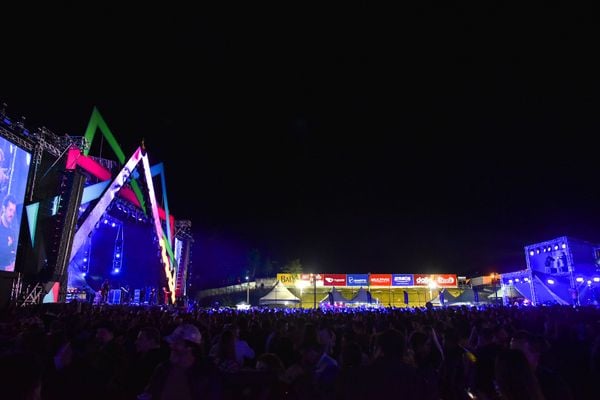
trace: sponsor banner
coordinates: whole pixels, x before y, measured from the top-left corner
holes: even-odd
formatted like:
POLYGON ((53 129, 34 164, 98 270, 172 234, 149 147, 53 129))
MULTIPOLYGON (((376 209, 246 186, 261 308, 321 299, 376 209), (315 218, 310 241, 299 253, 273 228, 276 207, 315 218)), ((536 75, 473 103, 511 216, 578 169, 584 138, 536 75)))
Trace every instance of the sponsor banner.
POLYGON ((458 287, 457 274, 414 274, 414 286, 429 286, 431 282, 435 282, 437 287, 458 287))
MULTIPOLYGON (((300 279, 302 288, 303 287, 312 286, 314 285, 313 281, 313 277, 316 281, 316 285, 315 286, 319 287, 323 287, 324 285, 324 275, 322 274, 313 274, 311 277, 311 274, 300 274, 300 279)), ((298 283, 296 286, 298 287, 298 283)))
POLYGON ((370 277, 370 282, 371 286, 391 286, 392 284, 392 275, 390 274, 371 274, 370 277))
MULTIPOLYGON (((312 280, 310 274, 299 274, 281 273, 277 273, 277 280, 281 281, 285 287, 291 287, 302 288, 314 285, 312 280)), ((316 277, 316 287, 324 287, 324 274, 316 274, 312 276, 316 277)))
POLYGON ((411 274, 393 274, 392 277, 392 286, 413 286, 414 284, 413 275, 411 274))
POLYGON ((300 280, 300 274, 279 273, 277 275, 277 280, 281 281, 284 286, 289 287, 295 287, 297 279, 298 280, 300 280))
POLYGON ((324 286, 346 286, 346 274, 324 274, 324 286))
POLYGON ((346 285, 349 286, 368 286, 369 284, 369 275, 367 274, 347 274, 347 281, 346 285))

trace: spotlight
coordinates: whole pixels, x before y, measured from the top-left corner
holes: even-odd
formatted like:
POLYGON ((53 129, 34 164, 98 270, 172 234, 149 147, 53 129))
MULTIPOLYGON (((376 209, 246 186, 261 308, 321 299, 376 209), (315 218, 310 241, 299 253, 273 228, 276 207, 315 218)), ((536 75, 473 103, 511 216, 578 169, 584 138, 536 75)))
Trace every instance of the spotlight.
POLYGON ((576 281, 580 283, 584 281, 584 278, 582 277, 578 277, 577 276, 576 281))
POLYGON ((556 282, 552 279, 548 279, 547 282, 548 284, 552 285, 556 282))

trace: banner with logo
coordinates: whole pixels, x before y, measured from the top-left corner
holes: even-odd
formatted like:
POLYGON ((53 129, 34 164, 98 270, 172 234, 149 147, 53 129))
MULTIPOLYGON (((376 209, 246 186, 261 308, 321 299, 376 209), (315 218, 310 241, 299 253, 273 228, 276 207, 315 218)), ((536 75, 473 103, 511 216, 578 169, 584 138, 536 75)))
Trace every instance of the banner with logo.
POLYGON ((346 285, 349 286, 361 286, 365 287, 369 285, 369 275, 367 274, 347 274, 347 281, 346 285))
MULTIPOLYGON (((324 275, 322 274, 300 274, 300 276, 301 286, 306 287, 306 286, 310 286, 323 287, 324 285, 324 275), (312 281, 315 280, 316 284, 312 281)), ((298 281, 296 285, 298 288, 298 281)))
POLYGON ((284 286, 289 287, 295 287, 296 285, 296 281, 301 279, 300 278, 300 274, 279 273, 277 275, 277 280, 281 281, 284 286))
POLYGON ((414 284, 413 275, 411 274, 392 274, 392 286, 413 286, 414 284))
POLYGON ((323 274, 324 278, 324 286, 346 286, 346 274, 323 274))
POLYGON ((371 274, 370 277, 370 282, 371 286, 391 286, 392 282, 392 275, 390 274, 371 274))
POLYGON ((457 287, 458 285, 457 275, 453 274, 414 274, 414 286, 424 286, 428 287, 432 281, 435 283, 436 287, 457 287))

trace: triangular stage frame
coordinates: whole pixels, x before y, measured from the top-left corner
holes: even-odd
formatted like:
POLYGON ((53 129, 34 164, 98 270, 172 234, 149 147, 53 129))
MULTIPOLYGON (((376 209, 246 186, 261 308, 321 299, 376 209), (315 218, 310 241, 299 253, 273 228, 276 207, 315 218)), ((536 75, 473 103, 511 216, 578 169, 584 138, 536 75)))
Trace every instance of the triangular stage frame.
MULTIPOLYGON (((154 227, 160 248, 160 255, 164 268, 167 285, 171 294, 171 302, 175 304, 176 296, 175 286, 176 260, 172 248, 172 233, 174 229, 174 217, 169 214, 163 163, 151 167, 143 143, 134 153, 114 179, 110 180, 112 174, 88 156, 90 145, 82 151, 78 147, 73 147, 68 151, 66 170, 74 169, 79 166, 102 181, 84 188, 81 204, 98 199, 91 211, 76 231, 73 240, 69 260, 69 264, 84 245, 87 239, 92 233, 100 219, 117 195, 139 207, 147 214, 146 206, 143 194, 136 180, 137 176, 135 168, 141 163, 146 183, 154 227), (162 187, 164 210, 157 204, 152 177, 160 174, 162 187), (166 235, 163 229, 161 219, 165 219, 166 235), (131 188, 125 185, 129 180, 131 188)), ((97 108, 94 107, 85 135, 87 142, 91 144, 98 128, 121 163, 125 163, 125 155, 97 108)))

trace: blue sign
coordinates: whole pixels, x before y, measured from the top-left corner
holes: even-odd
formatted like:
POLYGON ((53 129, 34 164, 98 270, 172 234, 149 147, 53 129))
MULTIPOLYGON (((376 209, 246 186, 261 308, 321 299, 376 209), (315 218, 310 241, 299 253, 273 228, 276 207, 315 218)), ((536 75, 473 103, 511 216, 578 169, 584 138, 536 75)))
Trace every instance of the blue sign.
POLYGON ((346 286, 368 286, 369 284, 369 278, 368 274, 347 274, 347 282, 346 286))
POLYGON ((392 277, 392 286, 414 286, 413 274, 393 274, 392 277))

